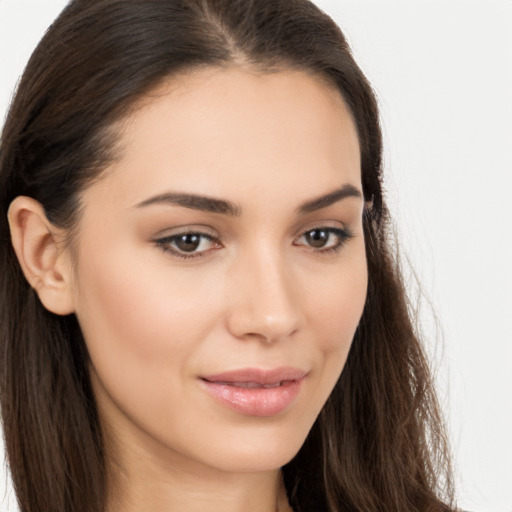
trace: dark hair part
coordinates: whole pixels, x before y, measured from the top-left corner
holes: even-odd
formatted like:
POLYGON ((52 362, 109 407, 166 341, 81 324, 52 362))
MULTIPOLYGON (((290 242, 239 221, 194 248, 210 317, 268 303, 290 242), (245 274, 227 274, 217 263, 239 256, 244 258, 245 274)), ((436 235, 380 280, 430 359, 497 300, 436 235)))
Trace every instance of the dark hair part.
POLYGON ((102 431, 89 378, 87 349, 74 315, 58 316, 48 312, 25 280, 9 240, 7 209, 16 195, 29 195, 41 203, 52 223, 69 231, 77 223, 80 211, 79 194, 115 157, 116 125, 143 96, 170 77, 197 67, 240 65, 266 71, 294 68, 318 75, 338 88, 353 116, 359 135, 364 197, 373 204, 364 214, 369 283, 366 305, 344 371, 298 455, 282 469, 289 498, 295 512, 392 511, 453 511, 453 498, 446 440, 427 364, 413 327, 398 265, 389 241, 388 216, 381 189, 381 140, 377 104, 369 84, 354 61, 344 37, 334 22, 307 0, 73 0, 50 28, 31 57, 6 120, 0 148, 0 276, 1 408, 9 464, 21 512, 104 512, 106 501, 106 465, 102 431))

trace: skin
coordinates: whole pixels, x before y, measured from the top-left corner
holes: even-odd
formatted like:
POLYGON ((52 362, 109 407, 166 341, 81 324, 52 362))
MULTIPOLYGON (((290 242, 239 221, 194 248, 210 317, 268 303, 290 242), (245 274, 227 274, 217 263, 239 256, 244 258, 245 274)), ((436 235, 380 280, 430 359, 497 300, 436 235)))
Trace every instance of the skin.
MULTIPOLYGON (((197 70, 165 84, 151 94, 123 124, 120 136, 121 157, 81 196, 83 208, 72 253, 46 250, 45 269, 53 270, 53 295, 45 299, 45 276, 31 279, 46 307, 62 314, 67 306, 77 315, 91 356, 91 378, 107 440, 110 511, 179 511, 268 512, 289 510, 279 471, 298 451, 342 371, 366 299, 367 273, 362 223, 363 197, 348 196, 315 211, 297 212, 300 205, 349 185, 361 192, 359 145, 353 121, 339 93, 314 76, 289 69, 267 75, 234 68, 197 70), (248 416, 224 406, 202 388, 201 376, 242 368, 274 368, 282 366, 298 367, 307 373, 294 402, 281 413, 267 417, 248 416), (239 215, 233 216, 162 202, 140 205, 156 196, 170 192, 215 197, 235 204, 239 215), (192 258, 180 259, 173 236, 193 232, 206 233, 192 258), (323 248, 311 245, 312 230, 328 230, 323 248), (346 240, 330 228, 351 235, 346 240)), ((27 234, 40 216, 35 205, 22 199, 9 212, 14 231, 27 234)))

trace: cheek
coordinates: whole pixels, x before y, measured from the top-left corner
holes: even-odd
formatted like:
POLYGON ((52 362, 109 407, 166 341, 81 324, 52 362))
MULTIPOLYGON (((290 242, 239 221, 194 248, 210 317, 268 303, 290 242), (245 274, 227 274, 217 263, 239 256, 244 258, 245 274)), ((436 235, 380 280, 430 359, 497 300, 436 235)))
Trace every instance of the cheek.
POLYGON ((322 344, 322 350, 327 352, 348 351, 351 342, 361 317, 365 303, 368 283, 367 270, 364 251, 359 251, 342 263, 342 270, 336 273, 331 272, 323 280, 317 279, 317 287, 315 292, 310 295, 308 311, 309 315, 308 321, 311 325, 315 325, 319 334, 318 338, 322 344))
POLYGON ((319 402, 324 403, 342 372, 350 350, 354 335, 362 315, 366 299, 368 280, 364 247, 361 243, 359 250, 351 252, 348 258, 341 263, 339 272, 331 272, 322 280, 319 276, 316 281, 319 285, 315 292, 310 295, 308 324, 314 328, 318 361, 319 378, 323 395, 319 402))
POLYGON ((115 371, 150 375, 166 365, 179 370, 179 362, 189 357, 202 335, 215 320, 216 314, 207 293, 183 277, 163 273, 161 268, 152 264, 151 256, 129 258, 130 251, 118 251, 102 251, 103 258, 88 257, 79 268, 79 281, 80 291, 77 309, 77 315, 88 347, 92 362, 98 373, 107 375, 115 371), (202 311, 201 318, 197 314, 198 310, 202 311))
POLYGON ((184 385, 194 368, 194 361, 199 347, 217 319, 216 305, 208 298, 212 295, 190 280, 190 276, 179 275, 151 262, 152 255, 129 257, 130 251, 103 251, 104 258, 88 257, 79 268, 80 292, 77 315, 90 356, 93 383, 102 414, 110 425, 126 424, 118 415, 120 411, 145 430, 153 432, 167 432, 173 413, 183 407, 181 400, 186 399, 190 390, 184 385))

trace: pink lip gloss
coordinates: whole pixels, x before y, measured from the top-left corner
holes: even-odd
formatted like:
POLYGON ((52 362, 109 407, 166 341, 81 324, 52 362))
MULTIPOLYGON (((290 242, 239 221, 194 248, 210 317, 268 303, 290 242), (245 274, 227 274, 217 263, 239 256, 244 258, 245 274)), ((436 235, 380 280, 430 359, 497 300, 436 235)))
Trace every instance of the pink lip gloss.
POLYGON ((271 370, 252 369, 248 368, 202 377, 201 381, 204 388, 218 401, 229 408, 245 415, 263 417, 274 416, 286 410, 295 401, 307 372, 294 368, 279 368, 271 370))

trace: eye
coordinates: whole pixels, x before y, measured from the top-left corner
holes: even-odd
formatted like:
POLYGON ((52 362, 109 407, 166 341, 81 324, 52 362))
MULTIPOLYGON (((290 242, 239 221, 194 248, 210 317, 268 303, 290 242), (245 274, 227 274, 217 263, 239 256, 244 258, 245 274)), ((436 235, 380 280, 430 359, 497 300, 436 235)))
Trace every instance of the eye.
POLYGON ((155 240, 155 244, 165 252, 171 253, 175 256, 185 259, 190 258, 199 257, 213 249, 222 247, 220 242, 212 236, 206 233, 196 232, 185 232, 165 237, 155 240))
POLYGON ((326 252, 335 251, 341 248, 352 236, 349 230, 340 228, 328 227, 320 227, 309 230, 302 234, 295 244, 307 246, 318 252, 326 252))

